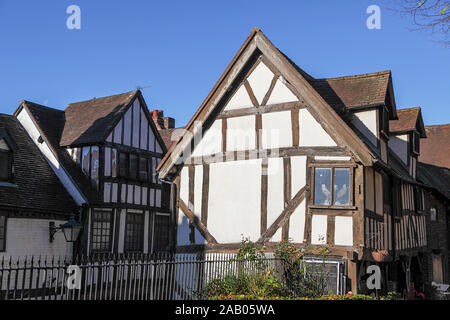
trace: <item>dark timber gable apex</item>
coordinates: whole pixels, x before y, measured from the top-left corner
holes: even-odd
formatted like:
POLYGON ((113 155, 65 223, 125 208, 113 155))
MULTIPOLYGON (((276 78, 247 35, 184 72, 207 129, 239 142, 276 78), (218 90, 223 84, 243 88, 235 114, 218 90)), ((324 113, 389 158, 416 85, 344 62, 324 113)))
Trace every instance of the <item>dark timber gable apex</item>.
POLYGON ((242 75, 247 70, 262 56, 273 68, 277 69, 290 86, 290 88, 316 120, 320 120, 322 127, 338 144, 344 146, 362 163, 367 166, 372 166, 374 160, 377 156, 358 136, 351 128, 313 87, 310 82, 312 78, 299 68, 273 45, 258 28, 254 28, 242 46, 211 91, 194 115, 185 128, 185 132, 177 142, 173 144, 157 169, 161 178, 165 178, 171 171, 173 165, 191 143, 194 124, 201 123, 204 129, 208 129, 208 124, 217 112, 232 95, 235 87, 240 83, 242 75))

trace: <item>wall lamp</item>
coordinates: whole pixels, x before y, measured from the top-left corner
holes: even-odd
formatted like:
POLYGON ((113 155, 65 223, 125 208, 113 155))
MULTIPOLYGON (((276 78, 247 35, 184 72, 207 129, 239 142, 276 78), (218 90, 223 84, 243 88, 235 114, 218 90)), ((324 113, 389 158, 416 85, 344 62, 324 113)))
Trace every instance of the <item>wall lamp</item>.
POLYGON ((54 237, 57 232, 61 230, 62 230, 63 233, 66 240, 66 242, 72 243, 76 242, 77 239, 80 232, 82 228, 82 226, 79 222, 75 221, 74 216, 71 216, 69 220, 69 221, 64 224, 62 224, 58 227, 55 226, 55 222, 50 222, 49 225, 49 229, 50 243, 54 242, 54 237))

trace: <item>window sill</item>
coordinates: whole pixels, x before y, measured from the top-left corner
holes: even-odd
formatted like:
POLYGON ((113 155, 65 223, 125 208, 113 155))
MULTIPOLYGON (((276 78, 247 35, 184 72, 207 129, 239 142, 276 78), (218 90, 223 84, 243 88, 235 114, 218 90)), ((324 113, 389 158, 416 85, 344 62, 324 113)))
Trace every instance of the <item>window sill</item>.
POLYGON ((324 209, 341 210, 355 210, 358 208, 355 206, 331 206, 313 205, 309 205, 308 207, 311 209, 324 209))
POLYGON ((0 187, 7 187, 14 188, 18 188, 18 185, 8 182, 0 182, 0 187))

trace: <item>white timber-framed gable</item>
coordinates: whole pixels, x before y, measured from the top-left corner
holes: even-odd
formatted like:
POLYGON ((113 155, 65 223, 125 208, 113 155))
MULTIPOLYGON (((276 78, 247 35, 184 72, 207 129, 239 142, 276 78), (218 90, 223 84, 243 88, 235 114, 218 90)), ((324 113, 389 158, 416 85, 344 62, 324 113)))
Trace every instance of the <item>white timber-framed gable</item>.
MULTIPOLYGON (((178 250, 191 250, 195 248, 228 248, 238 245, 244 236, 260 244, 273 244, 281 240, 290 238, 297 244, 312 243, 312 212, 309 208, 311 193, 311 170, 310 163, 315 162, 314 156, 326 157, 333 162, 343 161, 346 166, 354 168, 354 160, 371 165, 373 156, 368 148, 324 100, 314 90, 297 70, 273 47, 259 30, 254 30, 218 83, 186 127, 186 132, 166 156, 158 169, 161 177, 175 180, 179 188, 179 198, 177 210, 178 232, 178 250), (197 136, 200 131, 204 132, 205 141, 197 136)), ((335 220, 325 216, 325 243, 349 248, 353 246, 349 239, 342 236, 350 231, 353 236, 354 226, 346 220, 339 220, 338 226, 346 229, 335 232, 335 220)), ((351 206, 346 214, 351 218, 355 207, 351 206)), ((319 213, 317 220, 323 220, 319 213)))

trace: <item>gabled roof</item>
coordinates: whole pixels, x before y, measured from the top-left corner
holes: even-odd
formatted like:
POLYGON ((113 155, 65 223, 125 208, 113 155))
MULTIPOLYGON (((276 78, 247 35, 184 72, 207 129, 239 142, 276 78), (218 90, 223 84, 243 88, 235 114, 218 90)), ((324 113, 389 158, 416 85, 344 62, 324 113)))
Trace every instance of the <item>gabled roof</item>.
POLYGON ((89 203, 95 202, 100 200, 101 196, 98 192, 92 185, 90 179, 85 175, 79 167, 70 157, 66 150, 58 145, 64 128, 65 120, 65 115, 64 111, 51 108, 27 101, 23 101, 14 114, 16 115, 20 112, 21 108, 27 109, 42 137, 49 146, 53 154, 58 160, 70 176, 80 191, 89 203))
POLYGON ((421 139, 420 144, 420 152, 419 161, 425 163, 441 167, 445 167, 450 169, 450 124, 443 125, 426 126, 425 129, 427 137, 426 139, 421 139))
POLYGON ((101 98, 96 98, 86 101, 74 103, 70 104, 65 111, 65 123, 60 142, 60 146, 70 146, 94 144, 105 140, 108 133, 112 130, 114 126, 126 111, 134 99, 141 93, 139 90, 101 98))
POLYGON ((344 107, 348 109, 352 109, 370 106, 377 106, 385 104, 387 99, 389 88, 389 84, 391 77, 391 70, 386 71, 333 78, 317 79, 311 81, 311 85, 315 88, 330 105, 338 107, 344 107))
POLYGON ((403 133, 417 130, 419 133, 421 138, 426 138, 426 135, 423 120, 421 113, 421 107, 416 107, 412 108, 401 109, 397 110, 398 120, 391 120, 389 123, 389 131, 393 133, 403 133))
POLYGON ((194 125, 203 124, 212 115, 214 111, 238 80, 238 76, 244 69, 247 63, 256 55, 264 55, 280 72, 286 81, 290 83, 295 90, 294 94, 302 97, 306 103, 311 114, 315 117, 320 117, 324 128, 338 143, 344 145, 363 163, 368 166, 372 165, 372 159, 376 157, 373 153, 327 102, 314 88, 311 84, 312 78, 299 68, 270 42, 258 28, 254 28, 246 40, 211 91, 185 128, 185 133, 170 149, 158 167, 160 178, 164 178, 185 149, 190 146, 194 125))
POLYGON ((9 207, 21 208, 39 213, 58 213, 68 215, 73 214, 77 208, 76 204, 61 183, 51 168, 25 130, 14 116, 0 114, 0 127, 5 128, 15 145, 13 156, 14 171, 12 184, 10 186, 0 185, 0 206, 9 207))
POLYGON ((435 189, 444 196, 448 199, 450 199, 450 169, 420 162, 418 162, 417 175, 419 180, 425 184, 435 189))

